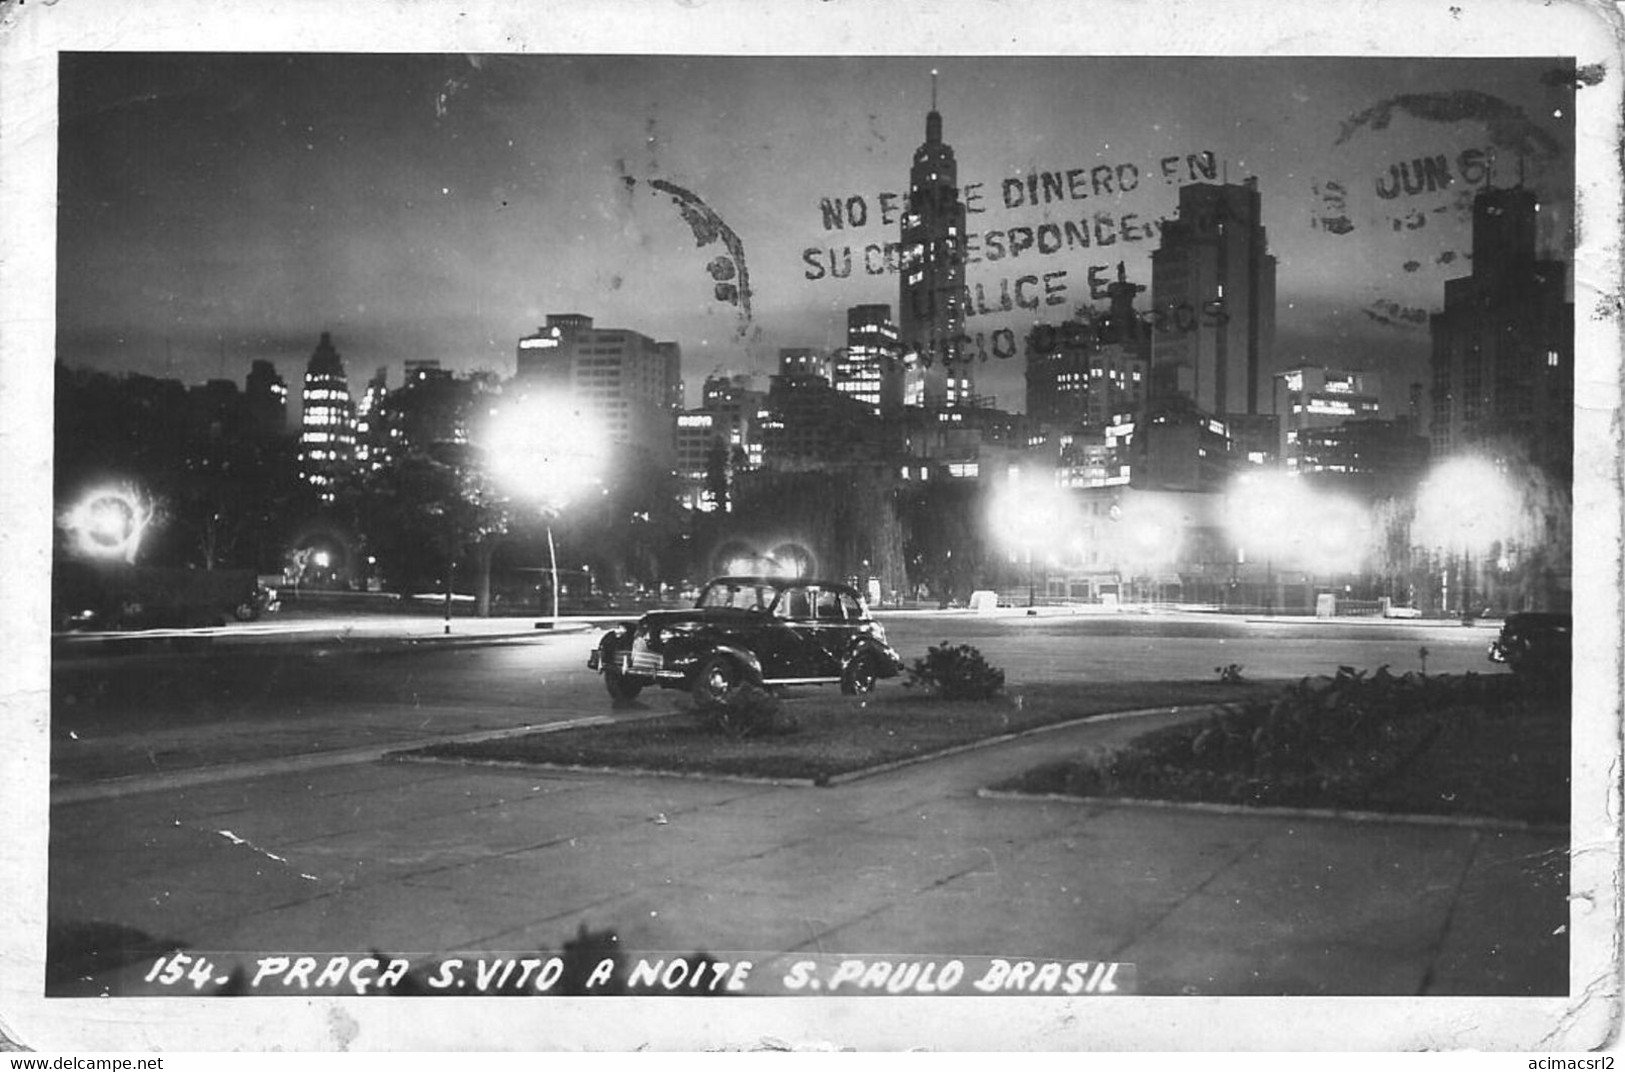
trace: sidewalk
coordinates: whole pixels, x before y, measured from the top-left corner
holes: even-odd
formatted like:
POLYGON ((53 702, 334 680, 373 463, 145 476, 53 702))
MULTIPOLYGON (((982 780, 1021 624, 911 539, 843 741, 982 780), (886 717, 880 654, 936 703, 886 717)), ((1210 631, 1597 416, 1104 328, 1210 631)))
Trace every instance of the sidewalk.
POLYGON ((50 914, 82 970, 65 993, 117 993, 167 949, 410 954, 555 952, 581 929, 614 931, 626 952, 982 956, 1133 962, 1138 995, 1559 995, 1567 993, 1567 834, 1506 828, 1214 813, 1175 808, 978 797, 978 790, 1067 750, 1112 743, 1155 726, 1154 720, 1084 724, 823 789, 391 761, 264 771, 243 779, 57 804, 51 813, 50 914), (84 956, 99 940, 104 960, 84 956))

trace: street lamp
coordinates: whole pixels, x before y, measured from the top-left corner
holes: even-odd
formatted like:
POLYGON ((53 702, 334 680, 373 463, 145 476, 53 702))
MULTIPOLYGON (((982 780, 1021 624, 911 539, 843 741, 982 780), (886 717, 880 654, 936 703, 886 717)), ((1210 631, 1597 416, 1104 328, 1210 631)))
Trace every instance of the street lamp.
POLYGON ((1412 537, 1418 546, 1462 559, 1462 590, 1459 609, 1465 614, 1470 607, 1472 561, 1474 554, 1486 555, 1495 543, 1516 529, 1522 505, 1520 496, 1497 465, 1480 456, 1463 455, 1445 460, 1434 468, 1418 489, 1412 537))
POLYGON ((996 536, 1007 546, 1023 554, 1026 560, 1028 585, 1028 608, 1035 606, 1035 551, 1064 545, 1067 531, 1075 527, 1073 500, 1051 481, 1023 481, 1021 471, 1013 471, 990 503, 990 524, 996 536))
POLYGON ((1298 479, 1279 471, 1243 473, 1230 486, 1226 503, 1226 525, 1240 555, 1244 557, 1250 548, 1254 559, 1263 558, 1266 567, 1264 600, 1266 613, 1273 614, 1275 602, 1274 565, 1280 560, 1288 558, 1298 537, 1297 531, 1303 507, 1298 479))
POLYGON ((564 398, 545 395, 523 395, 511 403, 492 410, 486 440, 492 475, 515 496, 534 502, 541 508, 548 545, 552 586, 552 618, 559 618, 559 578, 556 548, 550 522, 585 491, 601 482, 608 454, 608 440, 601 426, 564 398))
POLYGON ((1146 602, 1141 576, 1152 583, 1153 594, 1160 594, 1160 583, 1154 582, 1152 574, 1178 561, 1186 527, 1185 521, 1177 504, 1159 493, 1147 492, 1124 498, 1122 503, 1112 508, 1117 534, 1115 554, 1120 569, 1126 566, 1129 572, 1132 598, 1141 603, 1146 602))
POLYGON ((1356 571, 1366 558, 1370 524, 1364 512, 1351 500, 1311 488, 1299 477, 1280 471, 1245 473, 1232 482, 1226 504, 1226 524, 1242 561, 1248 548, 1264 558, 1266 564, 1267 610, 1274 611, 1274 566, 1281 565, 1305 571, 1311 582, 1315 575, 1356 571))
POLYGON ((149 499, 133 489, 108 487, 92 490, 62 516, 63 527, 73 534, 78 550, 89 557, 122 559, 125 563, 133 563, 146 530, 153 520, 155 509, 149 499))

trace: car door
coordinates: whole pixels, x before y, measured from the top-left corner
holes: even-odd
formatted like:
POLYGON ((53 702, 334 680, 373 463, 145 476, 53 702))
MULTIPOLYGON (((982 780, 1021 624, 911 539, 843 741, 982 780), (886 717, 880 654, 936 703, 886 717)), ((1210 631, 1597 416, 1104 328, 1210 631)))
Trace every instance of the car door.
POLYGON ((837 589, 814 589, 810 594, 813 607, 812 619, 805 631, 809 659, 816 668, 817 676, 825 678, 839 678, 849 630, 846 620, 845 606, 837 589))
POLYGON ((807 681, 828 680, 839 676, 838 664, 829 654, 826 637, 816 613, 822 593, 818 587, 797 585, 784 589, 774 609, 774 638, 772 643, 779 672, 765 675, 789 681, 807 681))

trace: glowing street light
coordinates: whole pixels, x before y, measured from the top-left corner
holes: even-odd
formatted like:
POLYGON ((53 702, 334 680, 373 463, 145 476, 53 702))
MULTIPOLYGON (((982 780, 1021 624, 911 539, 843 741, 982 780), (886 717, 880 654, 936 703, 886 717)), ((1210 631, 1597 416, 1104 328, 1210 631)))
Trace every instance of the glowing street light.
POLYGON ((1138 581, 1143 576, 1150 582, 1153 575, 1178 561, 1187 526, 1186 520, 1175 501, 1158 493, 1148 492, 1128 497, 1113 509, 1114 530, 1117 540, 1115 555, 1120 569, 1126 567, 1136 598, 1143 598, 1143 590, 1138 581))
POLYGON ((556 549, 551 529, 551 519, 590 488, 600 484, 610 448, 603 427, 570 402, 556 397, 528 395, 492 411, 485 444, 494 478, 516 496, 538 504, 543 513, 550 558, 553 619, 559 617, 559 580, 556 549))
POLYGON ((1520 495, 1498 466, 1484 457, 1461 455, 1437 464, 1418 489, 1412 535, 1417 546, 1463 559, 1462 611, 1468 611, 1472 557, 1486 555, 1496 543, 1504 540, 1516 531, 1524 507, 1520 495))
POLYGON ((996 537, 1009 548, 1024 553, 1028 568, 1029 592, 1028 607, 1035 603, 1034 553, 1066 546, 1068 533, 1075 527, 1073 500, 1060 488, 1048 481, 1022 481, 1020 471, 1015 471, 990 502, 990 523, 996 537))
POLYGON ((99 488, 88 493, 63 516, 64 527, 73 534, 76 547, 83 554, 92 557, 121 559, 127 563, 133 563, 143 536, 155 514, 153 504, 140 493, 128 488, 99 488))
POLYGON ((1277 565, 1323 574, 1357 571, 1366 559, 1370 542, 1370 520, 1355 502, 1317 490, 1303 483, 1303 479, 1278 470, 1243 474, 1232 483, 1226 504, 1226 524, 1241 561, 1249 549, 1265 560, 1269 598, 1273 604, 1274 570, 1277 565))

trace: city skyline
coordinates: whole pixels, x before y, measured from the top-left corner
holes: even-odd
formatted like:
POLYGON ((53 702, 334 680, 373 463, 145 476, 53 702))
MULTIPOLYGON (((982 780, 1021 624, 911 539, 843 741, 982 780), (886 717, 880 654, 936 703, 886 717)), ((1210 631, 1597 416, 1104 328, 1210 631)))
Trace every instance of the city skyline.
MULTIPOLYGON (((1172 216, 1181 184, 1257 179, 1269 249, 1279 262, 1276 366, 1322 363, 1379 372, 1390 413, 1427 371, 1427 313, 1442 309, 1444 282, 1470 272, 1470 196, 1486 183, 1530 185, 1542 201, 1541 250, 1561 260, 1571 256, 1574 78, 1556 60, 1220 59, 978 57, 422 56, 64 54, 62 67, 58 327, 59 358, 71 364, 199 381, 244 378, 253 359, 269 359, 293 383, 321 332, 328 330, 359 383, 378 366, 432 358, 456 372, 513 373, 516 342, 557 312, 679 343, 690 399, 712 372, 770 373, 781 347, 841 347, 849 307, 897 301, 897 275, 884 270, 937 70, 944 141, 955 149, 971 236, 969 334, 1062 321, 1125 266, 1129 281, 1148 285, 1159 220, 1172 216)), ((1007 410, 1023 409, 1020 357, 977 365, 977 388, 1007 410)))

